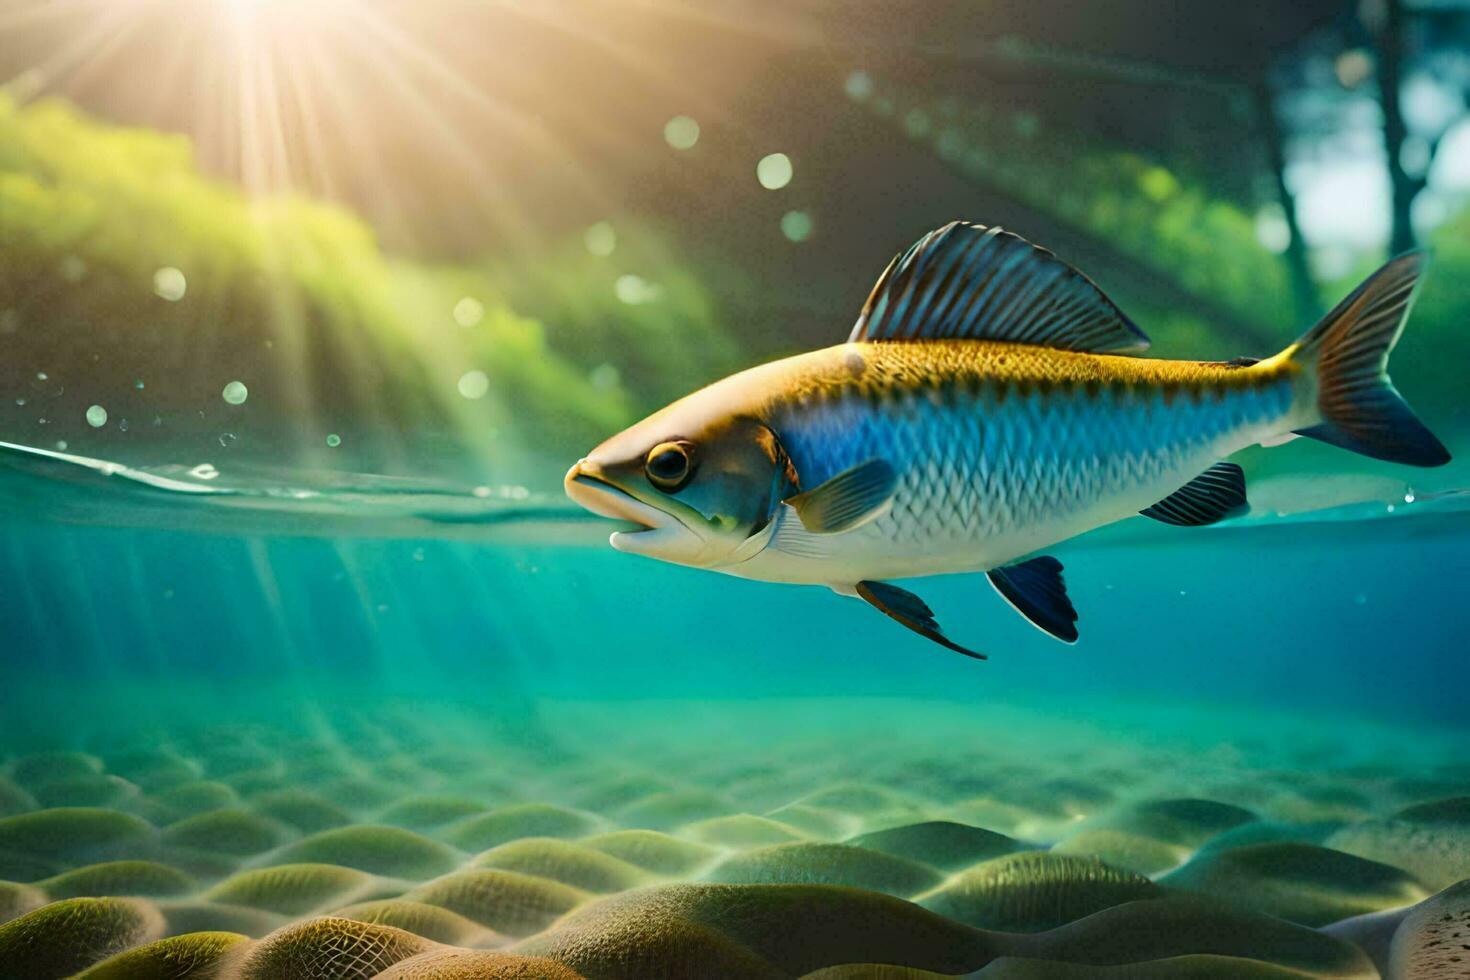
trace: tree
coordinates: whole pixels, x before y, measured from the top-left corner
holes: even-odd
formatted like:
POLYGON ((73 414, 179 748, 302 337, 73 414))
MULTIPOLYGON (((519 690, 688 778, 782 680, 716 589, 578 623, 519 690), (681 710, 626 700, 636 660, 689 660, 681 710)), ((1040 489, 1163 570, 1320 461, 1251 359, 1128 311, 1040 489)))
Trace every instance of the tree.
POLYGON ((1457 120, 1447 120, 1431 134, 1412 134, 1404 114, 1403 91, 1407 69, 1413 59, 1424 53, 1417 36, 1425 27, 1428 14, 1408 11, 1404 0, 1382 0, 1382 18, 1375 35, 1378 57, 1379 100, 1383 116, 1383 135, 1392 194, 1391 254, 1398 254, 1416 247, 1417 239, 1413 225, 1413 203, 1427 186, 1434 159, 1443 138, 1457 120), (1405 164, 1406 151, 1415 141, 1422 141, 1422 153, 1412 170, 1405 164))

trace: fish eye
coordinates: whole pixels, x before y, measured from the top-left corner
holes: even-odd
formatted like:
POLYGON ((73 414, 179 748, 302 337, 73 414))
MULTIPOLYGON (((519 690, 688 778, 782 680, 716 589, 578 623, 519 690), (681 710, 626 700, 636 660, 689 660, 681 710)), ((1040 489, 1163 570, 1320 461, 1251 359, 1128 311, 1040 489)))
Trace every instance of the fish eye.
POLYGON ((672 441, 659 444, 648 453, 645 463, 645 471, 649 480, 659 489, 671 493, 683 487, 692 476, 695 468, 692 444, 686 441, 672 441))

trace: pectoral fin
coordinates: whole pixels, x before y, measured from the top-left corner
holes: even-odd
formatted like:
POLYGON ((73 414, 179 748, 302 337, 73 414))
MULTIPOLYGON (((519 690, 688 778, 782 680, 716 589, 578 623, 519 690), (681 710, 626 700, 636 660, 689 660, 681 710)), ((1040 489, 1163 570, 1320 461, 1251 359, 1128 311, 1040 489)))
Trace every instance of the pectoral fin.
POLYGON ((856 594, 882 613, 922 636, 949 649, 975 659, 986 660, 986 655, 958 645, 945 636, 926 603, 916 595, 886 583, 870 581, 860 581, 855 586, 856 594))
POLYGON ((897 474, 891 465, 880 459, 873 459, 842 472, 814 488, 784 501, 795 510, 803 527, 808 531, 821 534, 838 533, 856 528, 879 516, 890 506, 898 481, 897 474))
POLYGON ((986 574, 992 585, 1003 598, 1034 625, 1053 636, 1068 643, 1075 642, 1079 636, 1075 625, 1078 616, 1067 594, 1062 574, 1063 566, 1056 558, 1042 556, 1024 562, 991 570, 986 574))
POLYGON ((1223 462, 1216 464, 1160 502, 1140 512, 1144 516, 1168 524, 1180 526, 1205 526, 1244 513, 1248 508, 1243 470, 1235 463, 1223 462))

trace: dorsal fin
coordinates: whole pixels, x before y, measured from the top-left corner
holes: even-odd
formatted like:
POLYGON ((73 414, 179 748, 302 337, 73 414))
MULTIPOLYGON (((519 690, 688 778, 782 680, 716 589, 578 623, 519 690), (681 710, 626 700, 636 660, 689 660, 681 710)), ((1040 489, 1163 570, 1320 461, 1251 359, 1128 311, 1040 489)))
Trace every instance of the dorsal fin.
POLYGON ((1045 250, 1003 229, 956 221, 926 235, 889 265, 867 299, 848 342, 956 339, 983 339, 1090 352, 1137 352, 1149 347, 1149 340, 1090 279, 1045 250))

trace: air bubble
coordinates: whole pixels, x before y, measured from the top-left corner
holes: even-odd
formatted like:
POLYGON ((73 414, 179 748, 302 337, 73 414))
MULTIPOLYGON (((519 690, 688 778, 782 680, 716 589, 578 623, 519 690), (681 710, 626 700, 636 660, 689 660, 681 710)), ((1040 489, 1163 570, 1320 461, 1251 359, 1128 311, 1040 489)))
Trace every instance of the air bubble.
POLYGON ((813 220, 805 211, 793 210, 788 212, 781 218, 780 225, 782 233, 790 242, 801 242, 810 237, 813 229, 813 220))
POLYGON ((603 257, 609 256, 614 252, 617 242, 616 230, 608 221, 600 221, 588 227, 584 233, 584 244, 588 252, 594 256, 603 257))
POLYGON ((696 120, 686 115, 679 115, 669 119, 664 128, 664 137, 667 144, 677 150, 688 150, 695 146, 700 136, 700 127, 696 120))
POLYGON ((609 362, 596 366, 589 374, 589 381, 595 389, 604 391, 614 389, 621 383, 621 376, 617 367, 609 362))
POLYGON ((177 302, 183 298, 187 289, 187 283, 184 274, 175 267, 162 267, 155 272, 153 277, 154 291, 157 296, 171 302, 177 302))
POLYGON ((473 297, 465 296, 458 301, 452 311, 453 318, 460 326, 468 328, 478 325, 484 317, 485 309, 483 303, 473 297))
POLYGON ((331 448, 338 448, 341 444, 341 437, 335 433, 331 433, 326 438, 326 445, 331 448))
POLYGON ((485 396, 489 388, 489 378, 483 371, 473 370, 462 375, 457 384, 458 391, 465 399, 476 400, 485 396))
POLYGON ((761 158, 756 167, 757 179, 761 186, 769 190, 778 190, 788 185, 792 179, 794 171, 791 159, 784 153, 774 153, 761 158))

